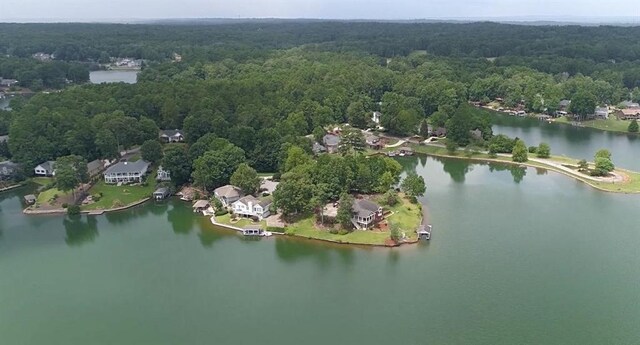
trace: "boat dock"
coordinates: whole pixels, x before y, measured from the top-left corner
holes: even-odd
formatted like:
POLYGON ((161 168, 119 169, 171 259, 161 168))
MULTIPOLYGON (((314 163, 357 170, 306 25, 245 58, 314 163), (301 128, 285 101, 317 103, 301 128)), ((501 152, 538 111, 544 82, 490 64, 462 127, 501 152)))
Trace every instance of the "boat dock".
POLYGON ((419 239, 430 240, 432 231, 432 225, 428 224, 424 225, 421 225, 416 232, 418 233, 418 235, 419 239))

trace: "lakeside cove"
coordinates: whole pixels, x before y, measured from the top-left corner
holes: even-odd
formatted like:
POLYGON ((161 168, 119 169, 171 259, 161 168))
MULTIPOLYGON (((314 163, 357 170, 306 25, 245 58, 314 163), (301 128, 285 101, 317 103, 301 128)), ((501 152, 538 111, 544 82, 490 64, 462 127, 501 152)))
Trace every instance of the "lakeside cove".
MULTIPOLYGON (((616 167, 609 177, 596 177, 585 174, 577 170, 578 160, 572 158, 561 156, 553 156, 544 159, 540 158, 530 158, 525 162, 514 162, 509 154, 500 154, 496 157, 491 157, 485 152, 477 151, 475 152, 459 149, 453 154, 446 150, 444 146, 437 144, 427 144, 423 145, 407 143, 407 145, 413 149, 416 154, 422 154, 430 156, 466 160, 480 162, 496 163, 507 164, 520 167, 525 166, 544 169, 556 172, 584 183, 600 191, 613 193, 634 194, 640 193, 640 173, 633 171, 616 167)), ((588 164, 593 167, 593 162, 588 164)), ((392 149, 386 149, 385 153, 392 149)))

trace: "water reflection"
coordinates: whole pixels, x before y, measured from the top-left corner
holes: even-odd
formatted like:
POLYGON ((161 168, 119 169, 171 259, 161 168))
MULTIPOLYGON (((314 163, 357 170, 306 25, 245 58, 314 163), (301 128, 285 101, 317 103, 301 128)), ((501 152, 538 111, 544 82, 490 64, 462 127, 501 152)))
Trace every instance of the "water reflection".
POLYGON ((467 174, 473 170, 473 163, 465 160, 459 159, 443 159, 435 158, 443 165, 443 171, 450 175, 452 180, 457 183, 464 183, 466 174, 467 174))
POLYGON ((98 230, 97 226, 98 222, 96 216, 86 216, 84 220, 82 216, 78 215, 79 216, 69 216, 62 219, 66 234, 65 241, 69 246, 79 246, 88 242, 93 242, 98 235, 98 230))
MULTIPOLYGON (((508 170, 511 174, 515 183, 518 184, 523 181, 524 177, 526 176, 527 168, 526 166, 519 166, 504 164, 490 163, 489 168, 490 172, 499 171, 497 172, 508 170)), ((540 169, 543 170, 545 169, 540 169)))
POLYGON ((172 226, 174 233, 179 234, 189 234, 193 228, 195 220, 198 215, 193 213, 191 209, 187 207, 177 207, 174 205, 167 213, 167 219, 172 226))
POLYGON ((334 253, 341 263, 349 265, 353 264, 355 259, 354 247, 347 246, 339 244, 334 244, 320 241, 297 238, 288 238, 279 236, 275 239, 275 248, 277 256, 281 261, 291 263, 297 262, 303 259, 310 259, 316 263, 322 268, 327 268, 332 266, 331 261, 334 253))

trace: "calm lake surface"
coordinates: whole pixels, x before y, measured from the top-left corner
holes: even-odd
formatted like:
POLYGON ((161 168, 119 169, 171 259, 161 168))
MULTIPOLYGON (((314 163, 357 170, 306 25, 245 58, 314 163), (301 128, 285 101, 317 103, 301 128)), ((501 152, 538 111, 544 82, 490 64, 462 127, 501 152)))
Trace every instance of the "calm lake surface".
POLYGON ((473 165, 460 160, 441 160, 420 157, 400 160, 406 170, 415 170, 427 180, 428 194, 424 201, 430 210, 434 233, 431 243, 396 249, 351 248, 287 238, 244 239, 234 233, 213 228, 206 217, 195 217, 187 205, 176 200, 160 204, 151 203, 126 211, 94 217, 25 217, 20 213, 22 190, 0 194, 0 339, 7 344, 469 344, 635 344, 640 338, 640 254, 640 229, 636 215, 640 205, 640 197, 602 193, 562 175, 541 170, 509 168, 501 165, 473 165))
POLYGON ((609 149, 612 153, 612 158, 615 164, 631 170, 640 171, 640 162, 638 154, 640 150, 640 135, 609 132, 602 131, 597 129, 576 127, 571 125, 550 123, 530 118, 522 118, 505 115, 495 115, 493 119, 494 123, 493 129, 495 134, 505 134, 511 137, 518 137, 524 140, 527 146, 536 146, 541 142, 547 142, 551 147, 553 155, 564 155, 578 159, 585 159, 592 161, 596 151, 602 148, 609 149))
POLYGON ((108 70, 104 71, 90 71, 90 80, 92 84, 111 83, 122 82, 131 84, 135 84, 137 81, 137 75, 139 71, 131 70, 108 70))

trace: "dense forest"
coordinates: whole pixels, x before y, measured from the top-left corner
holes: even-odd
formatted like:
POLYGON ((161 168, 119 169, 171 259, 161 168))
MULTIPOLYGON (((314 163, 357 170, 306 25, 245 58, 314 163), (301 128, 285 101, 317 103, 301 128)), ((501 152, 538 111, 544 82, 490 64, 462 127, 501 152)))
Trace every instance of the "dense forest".
POLYGON ((484 141, 492 138, 490 116, 466 105, 470 101, 488 101, 501 97, 507 106, 523 105, 530 112, 554 112, 562 99, 571 99, 575 114, 586 114, 599 105, 640 99, 640 54, 639 27, 522 26, 487 23, 462 24, 313 22, 234 22, 214 25, 5 24, 0 24, 0 50, 7 56, 0 59, 0 73, 19 79, 41 80, 48 87, 65 89, 58 93, 40 93, 27 100, 13 101, 13 111, 0 111, 0 135, 10 133, 9 152, 4 153, 28 169, 45 160, 72 154, 87 158, 115 157, 118 151, 157 138, 158 129, 184 129, 188 148, 174 154, 187 160, 175 163, 189 171, 208 151, 223 151, 238 157, 237 163, 245 162, 262 172, 282 171, 288 151, 295 145, 310 153, 313 134, 318 139, 327 127, 346 122, 357 128, 368 128, 373 110, 382 112, 381 124, 393 135, 419 134, 427 125, 446 128, 459 145, 471 143, 470 130, 481 129, 484 141), (88 75, 74 66, 103 61, 111 57, 144 58, 147 62, 136 84, 83 85, 88 75), (29 57, 36 52, 55 53, 54 62, 39 62, 29 57), (53 78, 44 80, 43 72, 57 70, 53 78), (172 61, 173 53, 181 54, 182 62, 172 61), (62 78, 74 81, 60 86, 62 78))

